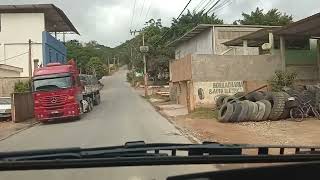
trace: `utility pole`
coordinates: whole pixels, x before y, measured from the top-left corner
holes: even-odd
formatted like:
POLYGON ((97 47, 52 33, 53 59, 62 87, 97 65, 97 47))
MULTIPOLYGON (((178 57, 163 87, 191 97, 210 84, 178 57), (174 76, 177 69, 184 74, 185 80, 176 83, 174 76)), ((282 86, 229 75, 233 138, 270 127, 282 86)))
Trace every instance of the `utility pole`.
POLYGON ((107 60, 108 70, 108 75, 110 75, 110 60, 108 56, 107 60))
MULTIPOLYGON (((148 78, 147 71, 146 56, 144 52, 143 54, 144 70, 144 83, 145 97, 149 96, 148 95, 148 78)), ((144 33, 142 33, 143 46, 145 46, 145 44, 144 33)))
POLYGON ((31 48, 31 44, 32 42, 30 38, 28 42, 29 48, 29 55, 28 53, 29 57, 28 55, 29 65, 29 77, 31 80, 32 76, 32 53, 31 55, 32 51, 31 48))
POLYGON ((144 70, 144 85, 145 97, 149 96, 148 95, 148 79, 147 70, 146 53, 147 53, 149 49, 148 50, 148 46, 145 46, 145 41, 144 32, 140 30, 140 31, 135 30, 133 31, 130 30, 130 33, 135 35, 135 33, 140 32, 138 33, 142 33, 142 46, 140 46, 140 50, 143 54, 144 70))

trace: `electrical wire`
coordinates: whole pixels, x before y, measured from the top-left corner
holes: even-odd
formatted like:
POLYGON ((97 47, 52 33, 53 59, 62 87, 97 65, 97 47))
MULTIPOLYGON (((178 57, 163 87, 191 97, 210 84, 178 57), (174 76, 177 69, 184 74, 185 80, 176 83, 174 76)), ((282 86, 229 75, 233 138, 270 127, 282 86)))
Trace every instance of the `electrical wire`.
POLYGON ((217 7, 217 4, 222 0, 217 0, 206 12, 207 15, 209 11, 210 12, 216 5, 217 7))
MULTIPOLYGON (((141 21, 143 21, 142 14, 143 14, 144 6, 145 5, 145 0, 143 0, 142 7, 141 8, 140 16, 139 16, 141 20, 141 21, 138 20, 139 23, 138 23, 138 25, 141 23, 141 21)), ((143 22, 142 23, 143 23, 143 22)), ((142 25, 143 25, 143 24, 142 25)))
POLYGON ((232 3, 232 1, 230 0, 225 0, 224 2, 220 3, 220 5, 211 10, 209 13, 214 13, 212 12, 216 13, 220 11, 232 3))
POLYGON ((28 54, 30 52, 24 52, 26 53, 22 53, 15 56, 11 57, 1 60, 0 61, 1 62, 5 61, 16 58, 17 57, 21 56, 25 54, 28 54))
MULTIPOLYGON (((192 0, 189 0, 188 2, 183 9, 179 15, 176 20, 178 20, 189 5, 190 4, 192 0)), ((169 31, 168 29, 160 38, 160 39, 153 44, 154 45, 155 45, 161 41, 165 36, 166 38, 166 36, 169 31)))
POLYGON ((132 13, 132 17, 130 25, 130 30, 131 30, 134 18, 135 13, 136 1, 137 0, 134 0, 134 4, 132 13))
POLYGON ((151 2, 146 13, 146 15, 144 19, 144 23, 145 23, 148 17, 149 12, 151 8, 152 2, 152 0, 151 1, 151 2))
MULTIPOLYGON (((200 2, 194 9, 194 11, 196 11, 208 0, 204 0, 200 1, 200 2)), ((210 1, 211 0, 209 0, 209 1, 210 1)))

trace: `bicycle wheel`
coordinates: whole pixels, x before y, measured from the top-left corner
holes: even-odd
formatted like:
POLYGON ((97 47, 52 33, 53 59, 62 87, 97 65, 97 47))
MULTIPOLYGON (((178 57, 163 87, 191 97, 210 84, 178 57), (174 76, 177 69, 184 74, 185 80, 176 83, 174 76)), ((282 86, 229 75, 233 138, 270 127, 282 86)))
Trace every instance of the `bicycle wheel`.
POLYGON ((293 107, 295 108, 290 109, 290 116, 292 120, 300 122, 303 121, 304 116, 304 112, 300 109, 302 108, 297 107, 293 107))
POLYGON ((311 109, 315 117, 319 120, 320 120, 320 114, 319 113, 315 108, 311 107, 311 109))

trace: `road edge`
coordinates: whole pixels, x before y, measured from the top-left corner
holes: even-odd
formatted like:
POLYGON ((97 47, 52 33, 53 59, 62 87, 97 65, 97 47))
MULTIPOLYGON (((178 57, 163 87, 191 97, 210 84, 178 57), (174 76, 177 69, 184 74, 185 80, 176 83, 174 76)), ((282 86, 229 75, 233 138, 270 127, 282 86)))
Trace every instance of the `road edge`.
POLYGON ((0 138, 0 142, 1 141, 5 140, 21 132, 26 130, 39 124, 41 123, 39 122, 35 122, 23 128, 18 130, 19 131, 15 131, 2 138, 0 138))

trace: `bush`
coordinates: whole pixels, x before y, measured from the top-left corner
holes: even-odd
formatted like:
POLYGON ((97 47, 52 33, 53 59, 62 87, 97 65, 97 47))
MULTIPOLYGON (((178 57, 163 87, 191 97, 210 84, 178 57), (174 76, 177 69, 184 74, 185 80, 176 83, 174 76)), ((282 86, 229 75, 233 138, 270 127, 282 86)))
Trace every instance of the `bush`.
POLYGON ((292 73, 280 71, 276 71, 275 74, 269 82, 270 86, 271 86, 273 91, 278 91, 276 92, 282 91, 283 87, 289 87, 293 85, 295 80, 297 76, 297 74, 296 73, 292 73))
POLYGON ((18 81, 20 82, 16 82, 14 88, 14 92, 17 93, 30 92, 31 90, 30 81, 25 81, 27 82, 18 81))

